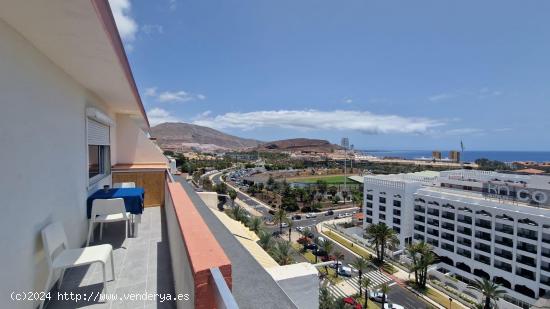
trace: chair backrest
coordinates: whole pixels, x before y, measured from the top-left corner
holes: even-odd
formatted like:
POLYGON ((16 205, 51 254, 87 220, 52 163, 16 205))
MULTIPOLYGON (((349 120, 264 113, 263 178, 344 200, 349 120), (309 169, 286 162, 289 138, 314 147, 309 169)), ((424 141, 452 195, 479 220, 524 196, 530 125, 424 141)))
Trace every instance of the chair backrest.
POLYGON ((45 227, 41 232, 44 245, 44 250, 47 257, 47 260, 50 266, 55 258, 62 252, 66 249, 68 249, 67 240, 65 232, 62 223, 58 222, 54 222, 45 227))
POLYGON ((124 182, 120 183, 115 183, 113 184, 113 188, 135 188, 135 182, 124 182))
POLYGON ((121 198, 116 198, 112 199, 97 199, 93 200, 92 207, 92 214, 91 218, 93 219, 98 215, 103 215, 118 214, 122 213, 126 218, 127 214, 125 207, 124 200, 121 198))

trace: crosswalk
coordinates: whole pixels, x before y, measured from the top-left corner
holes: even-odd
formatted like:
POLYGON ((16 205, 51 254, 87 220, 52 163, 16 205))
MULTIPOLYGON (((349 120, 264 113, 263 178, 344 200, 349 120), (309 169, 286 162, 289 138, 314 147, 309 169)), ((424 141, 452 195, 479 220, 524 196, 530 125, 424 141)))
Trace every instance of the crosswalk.
MULTIPOLYGON (((341 298, 350 296, 358 293, 359 284, 357 276, 346 279, 342 281, 335 285, 330 284, 327 287, 329 291, 334 297, 341 298)), ((393 280, 385 274, 378 271, 371 271, 363 274, 363 276, 371 278, 371 283, 369 286, 370 289, 375 288, 379 286, 384 283, 390 282, 393 280)))

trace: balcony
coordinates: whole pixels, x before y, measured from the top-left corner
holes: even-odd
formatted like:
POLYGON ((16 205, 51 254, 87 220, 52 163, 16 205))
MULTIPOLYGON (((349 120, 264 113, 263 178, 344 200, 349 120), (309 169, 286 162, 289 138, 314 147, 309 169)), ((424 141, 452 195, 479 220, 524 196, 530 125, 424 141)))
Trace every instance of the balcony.
POLYGON ((419 205, 415 205, 414 208, 415 211, 418 212, 424 213, 425 211, 425 207, 423 207, 419 205))
POLYGON ((449 241, 452 242, 454 241, 454 235, 447 233, 442 233, 441 237, 444 239, 449 241))
POLYGON ((454 224, 452 224, 444 222, 441 226, 442 228, 447 230, 455 232, 454 231, 454 224))
POLYGON ((491 222, 487 220, 480 219, 476 220, 475 226, 487 229, 491 229, 492 227, 491 222))
POLYGON ((512 272, 512 266, 510 264, 501 262, 495 262, 494 265, 494 267, 508 272, 512 272))
POLYGON ((488 257, 483 255, 477 254, 476 253, 474 258, 475 260, 485 264, 490 265, 491 263, 491 259, 488 257))
POLYGON ((480 243, 476 243, 475 245, 475 249, 485 252, 490 254, 491 252, 491 247, 487 245, 480 243))
POLYGON ((522 250, 522 251, 534 254, 537 254, 537 249, 535 245, 525 243, 521 242, 518 242, 517 247, 518 250, 522 250))
POLYGON ((457 243, 464 246, 471 247, 471 243, 472 243, 470 239, 463 238, 461 237, 457 237, 457 243))
POLYGON ((454 246, 446 243, 442 243, 441 248, 447 251, 454 252, 454 246))
POLYGON ((427 224, 432 226, 439 227, 439 221, 437 220, 428 218, 427 220, 427 224))
POLYGON ((423 232, 425 231, 425 227, 422 225, 415 224, 414 227, 415 230, 418 231, 423 232))
POLYGON ((468 224, 472 224, 472 218, 468 216, 460 215, 457 217, 457 221, 461 223, 468 224))
POLYGON ((437 237, 439 236, 439 234, 438 230, 433 230, 435 229, 428 228, 427 233, 430 235, 437 237))
POLYGON ((429 215, 438 217, 439 215, 439 210, 430 208, 428 208, 427 214, 429 215))
POLYGON ((536 267, 536 262, 534 258, 525 256, 518 255, 515 261, 525 265, 533 267, 536 267))
POLYGON ((498 235, 495 239, 495 243, 509 247, 513 247, 513 243, 512 239, 507 238, 503 237, 498 237, 498 235))
POLYGON ((457 249, 456 253, 460 255, 469 258, 467 259, 471 259, 471 251, 462 249, 461 248, 457 248, 457 249))
POLYGON ((517 268, 516 271, 516 275, 532 280, 535 280, 535 273, 531 271, 526 270, 521 268, 517 268))
MULTIPOLYGON (((107 292, 116 295, 166 295, 189 294, 189 300, 180 302, 168 301, 161 302, 160 298, 143 297, 134 299, 121 299, 117 302, 81 301, 77 307, 172 308, 242 308, 273 307, 298 308, 273 278, 227 229, 185 181, 180 178, 181 184, 168 178, 164 191, 164 207, 146 207, 137 230, 137 238, 124 238, 124 223, 111 223, 104 227, 103 240, 92 244, 108 243, 114 246, 116 280, 107 281, 107 292), (270 296, 261 298, 257 297, 263 291, 270 291, 270 296), (240 277, 238 281, 231 280, 236 276, 240 277)), ((86 267, 77 267, 66 271, 60 292, 96 294, 103 291, 101 266, 97 265, 86 267)), ((73 308, 74 304, 52 299, 46 308, 73 308)), ((109 271, 106 278, 111 278, 109 271)))
POLYGON ((513 259, 513 256, 511 252, 498 249, 495 249, 494 253, 495 255, 506 259, 511 260, 513 259))
POLYGON ((464 228, 460 226, 458 226, 457 231, 458 232, 465 235, 471 236, 472 234, 472 230, 469 228, 464 228))
POLYGON ((491 241, 491 234, 479 231, 476 231, 475 236, 476 238, 488 241, 491 241))
POLYGON ((449 220, 454 220, 455 218, 455 217, 454 213, 448 212, 443 212, 442 214, 442 218, 449 220))
POLYGON ((423 223, 425 222, 425 218, 424 216, 416 215, 415 214, 414 219, 415 221, 423 223))
POLYGON ((512 235, 514 234, 514 229, 513 227, 508 225, 502 224, 497 223, 495 227, 495 231, 512 235))
POLYGON ((533 240, 538 240, 538 233, 535 231, 522 228, 518 228, 517 236, 533 240))

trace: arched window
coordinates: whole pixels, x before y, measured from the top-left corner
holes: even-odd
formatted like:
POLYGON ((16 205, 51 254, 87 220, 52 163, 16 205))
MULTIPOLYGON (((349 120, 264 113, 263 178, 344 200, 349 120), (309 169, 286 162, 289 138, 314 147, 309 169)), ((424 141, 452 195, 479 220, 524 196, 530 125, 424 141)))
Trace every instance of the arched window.
POLYGON ((490 280, 490 275, 486 272, 480 269, 474 269, 473 275, 474 274, 476 276, 481 277, 479 278, 484 278, 488 280, 490 280))
POLYGON ((518 224, 519 223, 525 224, 533 226, 538 226, 538 224, 534 221, 527 218, 522 219, 518 220, 518 224))

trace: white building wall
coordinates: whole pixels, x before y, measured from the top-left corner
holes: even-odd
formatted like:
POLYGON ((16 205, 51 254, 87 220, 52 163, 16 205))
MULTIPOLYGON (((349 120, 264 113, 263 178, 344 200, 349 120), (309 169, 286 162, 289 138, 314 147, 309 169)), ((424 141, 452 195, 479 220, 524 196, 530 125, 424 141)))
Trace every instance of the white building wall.
MULTIPOLYGON (((43 290, 47 273, 47 268, 40 231, 55 219, 63 222, 70 246, 79 247, 85 240, 87 228, 86 209, 86 198, 89 192, 111 181, 109 176, 88 189, 86 130, 86 106, 95 106, 113 117, 96 99, 4 22, 0 20, 0 146, 0 162, 1 166, 0 191, 2 210, 0 229, 0 248, 0 262, 3 266, 0 293, 3 301, 13 291, 38 291, 43 290)), ((29 302, 9 302, 9 308, 30 308, 34 305, 29 302)), ((115 128, 111 132, 113 162, 116 163, 116 137, 115 128)))
POLYGON ((159 162, 167 163, 168 159, 163 154, 161 149, 149 139, 145 133, 129 115, 118 114, 116 118, 117 129, 116 132, 118 144, 117 159, 117 163, 121 164, 128 163, 161 163, 159 162))

